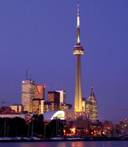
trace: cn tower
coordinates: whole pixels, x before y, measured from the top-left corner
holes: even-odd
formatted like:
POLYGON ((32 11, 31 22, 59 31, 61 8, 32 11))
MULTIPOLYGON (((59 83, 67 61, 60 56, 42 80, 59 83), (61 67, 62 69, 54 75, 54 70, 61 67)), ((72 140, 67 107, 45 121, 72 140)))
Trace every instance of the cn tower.
POLYGON ((74 105, 74 112, 82 112, 82 95, 81 80, 81 57, 84 53, 84 50, 82 46, 81 47, 80 36, 80 13, 79 4, 77 4, 77 19, 76 34, 76 42, 73 49, 73 55, 77 56, 76 57, 76 73, 75 86, 75 90, 74 105))

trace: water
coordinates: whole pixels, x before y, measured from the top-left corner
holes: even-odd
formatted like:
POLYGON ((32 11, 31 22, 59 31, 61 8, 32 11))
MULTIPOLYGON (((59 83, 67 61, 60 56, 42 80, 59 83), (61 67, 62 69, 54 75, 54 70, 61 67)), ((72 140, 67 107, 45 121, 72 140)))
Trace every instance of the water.
POLYGON ((74 142, 29 142, 25 143, 27 142, 21 143, 0 143, 0 147, 10 147, 8 146, 15 147, 128 147, 128 141, 104 141, 106 142, 102 141, 90 142, 81 141, 77 142, 76 141, 74 142))

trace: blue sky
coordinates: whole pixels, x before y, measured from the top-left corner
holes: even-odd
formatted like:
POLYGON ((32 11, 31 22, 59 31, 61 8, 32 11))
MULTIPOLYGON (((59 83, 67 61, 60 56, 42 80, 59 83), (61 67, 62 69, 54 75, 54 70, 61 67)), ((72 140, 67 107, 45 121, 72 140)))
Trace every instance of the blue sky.
MULTIPOLYGON (((0 75, 0 104, 3 101, 10 103, 20 103, 21 91, 21 81, 25 79, 25 73, 26 69, 30 70, 32 75, 32 79, 37 82, 46 84, 46 90, 66 89, 67 94, 66 101, 72 104, 74 96, 75 72, 75 58, 72 53, 73 47, 75 43, 76 11, 76 0, 69 1, 69 0, 24 0, 1 0, 0 3, 0 75)), ((81 28, 81 42, 85 50, 85 54, 82 58, 82 83, 83 95, 87 98, 89 95, 91 86, 95 87, 94 88, 97 99, 99 110, 99 118, 102 120, 107 119, 116 121, 125 117, 128 117, 128 72, 128 29, 128 0, 80 0, 81 28)))

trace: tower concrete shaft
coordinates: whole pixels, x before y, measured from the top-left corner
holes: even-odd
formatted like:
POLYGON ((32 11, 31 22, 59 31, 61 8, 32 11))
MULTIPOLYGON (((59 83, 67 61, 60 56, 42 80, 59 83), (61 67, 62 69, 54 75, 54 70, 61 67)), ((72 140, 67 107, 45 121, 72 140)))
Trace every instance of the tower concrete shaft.
POLYGON ((76 83, 75 88, 75 95, 74 110, 76 112, 82 112, 82 96, 81 81, 81 57, 82 56, 78 55, 76 57, 76 81, 75 85, 76 83))
POLYGON ((76 41, 76 43, 73 49, 73 55, 77 56, 76 57, 76 77, 75 81, 76 80, 75 87, 75 91, 74 106, 74 112, 82 112, 82 95, 81 80, 81 57, 84 53, 84 50, 82 46, 81 47, 80 38, 80 17, 79 4, 77 4, 77 23, 76 38, 77 36, 76 41))

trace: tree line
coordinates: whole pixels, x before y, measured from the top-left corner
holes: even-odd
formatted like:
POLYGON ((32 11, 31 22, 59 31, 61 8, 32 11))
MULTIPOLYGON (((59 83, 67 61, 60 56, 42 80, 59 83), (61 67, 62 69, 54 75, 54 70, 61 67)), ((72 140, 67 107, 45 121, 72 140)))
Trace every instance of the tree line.
POLYGON ((33 115, 30 121, 28 122, 24 119, 19 117, 9 118, 0 118, 0 137, 34 137, 47 138, 57 136, 63 136, 63 134, 64 122, 60 120, 56 119, 46 123, 45 124, 43 115, 33 115))

